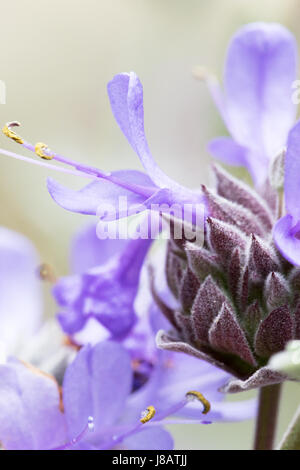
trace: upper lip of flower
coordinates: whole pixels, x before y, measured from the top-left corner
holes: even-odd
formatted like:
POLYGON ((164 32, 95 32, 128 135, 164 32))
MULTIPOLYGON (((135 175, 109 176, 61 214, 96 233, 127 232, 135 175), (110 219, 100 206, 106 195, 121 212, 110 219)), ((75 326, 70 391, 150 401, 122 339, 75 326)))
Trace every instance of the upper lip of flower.
POLYGON ((296 118, 296 106, 292 103, 291 86, 297 76, 297 48, 295 39, 289 31, 280 24, 254 23, 243 27, 234 35, 229 45, 225 67, 224 82, 225 91, 224 95, 215 80, 208 79, 208 84, 216 105, 219 110, 227 128, 233 139, 226 137, 213 140, 210 144, 209 148, 213 155, 230 165, 245 166, 249 171, 256 185, 263 183, 267 176, 269 160, 285 145, 288 133, 296 118))

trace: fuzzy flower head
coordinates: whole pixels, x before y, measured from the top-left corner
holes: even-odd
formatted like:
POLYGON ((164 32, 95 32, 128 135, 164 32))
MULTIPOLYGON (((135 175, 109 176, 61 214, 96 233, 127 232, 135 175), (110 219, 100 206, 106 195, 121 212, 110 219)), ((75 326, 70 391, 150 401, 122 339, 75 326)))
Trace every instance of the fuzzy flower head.
POLYGON ((172 334, 159 333, 158 344, 161 348, 184 352, 209 361, 229 371, 242 380, 234 381, 224 389, 230 393, 279 382, 285 380, 285 376, 272 371, 266 366, 271 355, 282 350, 288 341, 300 338, 299 279, 299 274, 292 264, 282 257, 272 240, 272 230, 276 217, 277 197, 273 189, 268 189, 268 201, 262 198, 255 192, 220 168, 215 166, 216 187, 214 191, 203 188, 210 214, 206 223, 206 241, 204 247, 188 244, 179 244, 170 240, 166 268, 166 273, 169 285, 179 304, 179 308, 174 310, 165 305, 154 292, 159 304, 172 323, 175 330, 172 334))

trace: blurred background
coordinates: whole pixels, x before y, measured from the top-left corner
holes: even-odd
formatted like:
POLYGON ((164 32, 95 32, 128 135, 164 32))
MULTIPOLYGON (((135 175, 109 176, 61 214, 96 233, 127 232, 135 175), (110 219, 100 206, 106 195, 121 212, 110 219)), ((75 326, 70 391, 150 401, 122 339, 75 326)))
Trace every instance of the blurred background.
MULTIPOLYGON (((145 126, 152 152, 162 169, 174 179, 193 188, 208 180, 210 157, 205 149, 209 139, 226 132, 204 85, 193 78, 192 71, 196 65, 205 65, 221 78, 227 43, 235 30, 245 23, 259 20, 280 22, 290 28, 300 42, 300 18, 299 1, 293 0, 51 0, 16 0, 9 2, 1 0, 0 35, 0 79, 6 83, 6 104, 0 104, 1 123, 18 119, 22 124, 20 134, 33 143, 40 141, 45 142, 54 150, 76 160, 89 163, 105 170, 132 168, 141 169, 140 163, 115 123, 111 113, 106 92, 106 84, 116 73, 134 70, 139 76, 144 86, 145 126)), ((88 222, 88 217, 66 212, 53 202, 46 189, 46 178, 50 172, 0 155, 0 224, 21 232, 30 238, 37 248, 43 261, 51 264, 59 276, 68 273, 68 253, 70 240, 76 229, 88 222)), ((251 447, 253 422, 226 425, 172 427, 178 449, 246 449, 251 447)), ((281 411, 279 434, 283 432, 299 401, 300 385, 290 384, 284 387, 284 407, 281 411)), ((52 176, 71 187, 79 187, 87 182, 51 171, 52 176)), ((19 146, 0 135, 0 147, 17 152, 24 151, 19 146)), ((55 306, 45 286, 45 309, 48 315, 54 315, 55 306)), ((244 394, 241 399, 250 397, 244 394)))

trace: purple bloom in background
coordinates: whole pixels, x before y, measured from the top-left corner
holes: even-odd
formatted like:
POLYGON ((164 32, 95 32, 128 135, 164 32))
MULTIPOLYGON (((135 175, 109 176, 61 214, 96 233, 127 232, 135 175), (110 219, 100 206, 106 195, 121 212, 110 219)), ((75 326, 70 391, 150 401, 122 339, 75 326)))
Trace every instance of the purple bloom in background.
POLYGON ((78 434, 84 429, 88 417, 92 416, 94 420, 94 430, 93 434, 88 435, 87 442, 83 442, 83 448, 99 449, 103 450, 120 446, 126 448, 170 449, 173 445, 171 436, 161 428, 143 426, 139 421, 141 417, 141 412, 151 404, 145 402, 142 408, 134 411, 125 417, 132 390, 133 374, 129 355, 121 345, 111 342, 101 342, 94 347, 86 346, 80 351, 75 360, 69 367, 66 372, 63 385, 65 414, 69 432, 69 439, 78 434), (141 433, 136 444, 134 437, 136 433, 141 433))
POLYGON ((37 268, 40 263, 37 253, 30 241, 22 235, 4 227, 0 227, 0 342, 4 343, 6 351, 13 353, 17 353, 38 330, 41 325, 42 315, 42 295, 40 283, 37 276, 37 268))
POLYGON ((298 122, 291 131, 289 135, 285 160, 284 192, 286 209, 287 214, 282 217, 275 225, 273 234, 277 247, 285 258, 291 263, 297 266, 300 266, 300 185, 300 122, 298 122))
POLYGON ((151 241, 142 239, 132 240, 100 240, 96 238, 96 228, 93 226, 84 231, 76 240, 73 246, 73 264, 78 273, 59 280, 53 289, 54 297, 62 309, 58 316, 59 321, 64 331, 72 335, 83 329, 88 320, 95 319, 102 325, 109 336, 116 338, 123 338, 132 328, 136 320, 136 315, 134 309, 134 302, 139 284, 140 272, 151 241))
MULTIPOLYGON (((104 450, 116 448, 121 449, 173 449, 173 438, 161 427, 168 416, 178 414, 182 418, 189 418, 189 422, 205 423, 215 421, 233 421, 251 418, 256 408, 253 401, 234 403, 222 403, 224 395, 217 391, 217 387, 223 385, 226 380, 226 374, 207 364, 184 355, 162 351, 158 351, 158 360, 148 381, 136 388, 136 372, 129 355, 123 346, 114 342, 104 341, 93 347, 88 345, 81 349, 72 364, 67 367, 63 383, 62 394, 54 379, 13 358, 0 366, 0 442, 5 449, 62 449, 104 450), (211 410, 205 417, 202 413, 202 404, 186 397, 188 390, 200 389, 210 402, 211 410), (156 412, 150 423, 141 424, 141 411, 146 410, 142 416, 147 415, 153 404, 156 412)), ((178 419, 165 422, 186 422, 178 419)))
POLYGON ((66 372, 63 385, 63 403, 61 399, 59 389, 55 381, 51 378, 32 370, 17 360, 9 359, 6 364, 0 366, 1 385, 0 390, 0 441, 5 449, 62 449, 77 448, 86 450, 91 449, 107 449, 121 446, 130 449, 171 449, 173 445, 172 437, 160 427, 145 427, 137 421, 122 422, 122 417, 126 411, 127 402, 132 386, 132 373, 129 355, 121 346, 112 342, 103 342, 92 348, 87 346, 81 350, 66 372), (139 433, 137 440, 133 439, 134 433, 139 433), (87 432, 93 427, 94 432, 87 432))
POLYGON ((95 223, 91 222, 86 225, 77 232, 72 239, 70 249, 70 260, 69 258, 70 269, 73 274, 81 274, 91 269, 104 264, 111 258, 123 250, 124 250, 128 243, 128 239, 120 239, 113 241, 108 238, 104 239, 100 239, 97 234, 97 227, 95 223))
POLYGON ((59 379, 73 353, 72 349, 63 344, 63 335, 55 321, 51 319, 43 320, 43 304, 41 279, 39 279, 40 259, 33 244, 23 235, 5 227, 0 227, 0 356, 7 354, 13 354, 53 374, 59 379))
POLYGON ((232 137, 221 137, 214 140, 210 143, 209 148, 213 155, 229 165, 243 166, 247 168, 257 186, 265 182, 270 161, 286 144, 288 133, 294 123, 296 114, 296 107, 291 98, 292 86, 297 74, 297 46, 294 38, 288 30, 279 24, 253 23, 241 28, 234 36, 228 50, 224 78, 224 95, 214 80, 207 80, 214 99, 228 130, 232 137))
POLYGON ((60 396, 58 386, 54 379, 40 373, 36 373, 33 368, 27 366, 19 360, 10 357, 5 363, 0 364, 0 446, 6 449, 11 450, 30 449, 34 450, 41 449, 48 449, 58 445, 66 440, 66 429, 64 416, 60 410, 60 396))

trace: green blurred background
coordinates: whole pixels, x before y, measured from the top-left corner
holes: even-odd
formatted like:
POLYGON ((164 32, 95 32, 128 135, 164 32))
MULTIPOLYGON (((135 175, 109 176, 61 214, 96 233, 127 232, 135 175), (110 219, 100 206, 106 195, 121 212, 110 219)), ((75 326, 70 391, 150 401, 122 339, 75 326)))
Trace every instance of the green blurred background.
MULTIPOLYGON (((171 176, 184 184, 195 187, 209 179, 209 156, 205 148, 209 139, 226 132, 204 85, 193 78, 192 71, 196 65, 205 65, 221 77, 226 47, 231 36, 242 24, 253 21, 278 21, 290 28, 300 41, 300 17, 299 0, 51 0, 15 0, 11 2, 0 0, 0 79, 6 83, 6 105, 0 105, 2 123, 13 120, 19 120, 23 126, 20 132, 28 141, 44 141, 53 149, 79 161, 86 162, 106 170, 125 168, 140 168, 140 163, 114 122, 106 94, 106 84, 116 73, 133 70, 138 74, 144 84, 145 124, 151 149, 160 166, 171 176)), ((70 238, 76 229, 88 221, 87 217, 66 212, 58 207, 49 196, 45 186, 49 171, 0 156, 0 194, 1 202, 0 223, 27 235, 37 247, 43 261, 50 263, 59 276, 68 273, 68 250, 70 238)), ((173 426, 177 449, 246 449, 251 447, 253 422, 204 426, 173 426)), ((285 385, 280 420, 279 435, 284 431, 299 401, 300 391, 298 384, 285 385)), ((81 187, 86 181, 51 172, 52 176, 72 187, 81 187)), ((55 305, 45 287, 45 310, 48 315, 54 315, 55 305)), ((19 153, 22 149, 2 135, 0 146, 19 153)), ((238 398, 243 399, 254 395, 246 394, 238 398)))

